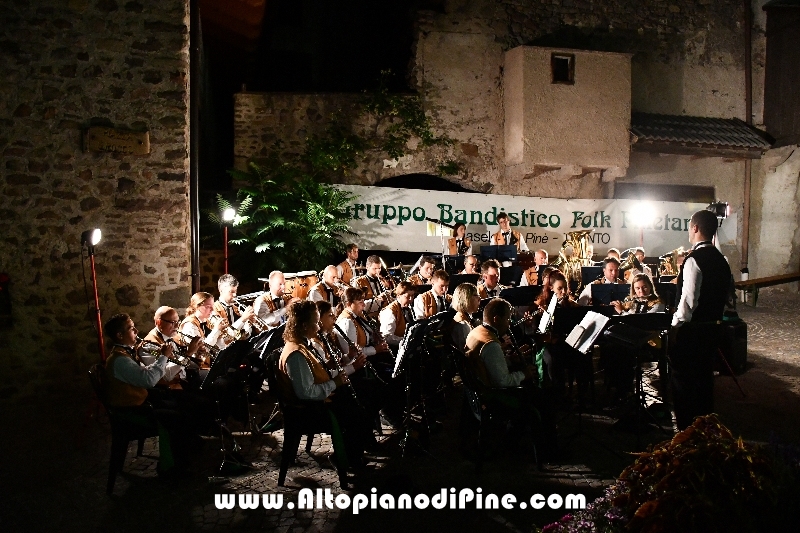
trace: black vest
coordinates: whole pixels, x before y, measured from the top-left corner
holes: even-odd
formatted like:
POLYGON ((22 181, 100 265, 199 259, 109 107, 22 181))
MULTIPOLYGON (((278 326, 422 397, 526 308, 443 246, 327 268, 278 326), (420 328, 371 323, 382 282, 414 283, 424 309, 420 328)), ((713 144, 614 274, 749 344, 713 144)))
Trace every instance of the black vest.
MULTIPOLYGON (((697 306, 692 313, 691 322, 714 322, 722 319, 725 306, 727 302, 732 278, 730 267, 724 257, 714 245, 696 249, 689 254, 686 259, 693 258, 697 264, 702 274, 702 281, 700 287, 695 289, 700 292, 697 306)), ((680 301, 683 288, 683 267, 682 265, 677 283, 676 308, 680 301)))

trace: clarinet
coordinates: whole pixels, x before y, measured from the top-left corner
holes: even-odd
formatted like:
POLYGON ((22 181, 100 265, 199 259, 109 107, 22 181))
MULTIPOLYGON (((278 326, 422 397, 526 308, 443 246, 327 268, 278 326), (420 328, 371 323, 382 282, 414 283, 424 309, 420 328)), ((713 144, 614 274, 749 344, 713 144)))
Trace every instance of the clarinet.
MULTIPOLYGON (((323 331, 320 331, 318 338, 323 345, 325 349, 330 355, 333 360, 337 370, 340 374, 345 373, 339 359, 334 352, 332 346, 328 341, 323 331)), ((357 406, 364 409, 355 392, 355 388, 349 378, 347 382, 349 384, 352 397, 357 406)), ((341 358, 343 355, 340 350, 336 349, 341 358)))
MULTIPOLYGON (((339 324, 334 323, 335 328, 342 336, 346 341, 350 348, 355 348, 359 352, 361 352, 360 348, 356 346, 354 342, 350 340, 343 330, 337 325, 339 324)), ((367 359, 365 366, 370 369, 378 380, 383 384, 386 384, 380 377, 371 362, 367 359)))

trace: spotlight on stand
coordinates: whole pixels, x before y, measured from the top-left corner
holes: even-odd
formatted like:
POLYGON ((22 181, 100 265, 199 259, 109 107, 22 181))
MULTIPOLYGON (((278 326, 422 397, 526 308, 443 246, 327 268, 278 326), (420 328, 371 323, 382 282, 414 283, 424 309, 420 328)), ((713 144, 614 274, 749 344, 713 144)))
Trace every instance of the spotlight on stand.
POLYGON ((102 236, 101 229, 96 228, 92 230, 85 230, 81 235, 81 245, 87 245, 89 249, 90 253, 93 253, 93 247, 97 245, 100 241, 102 236))
POLYGON ((715 214, 718 219, 720 228, 723 220, 730 216, 730 207, 728 202, 717 201, 708 205, 706 208, 708 210, 715 214))
POLYGON ((224 250, 224 274, 228 274, 228 225, 234 221, 236 214, 236 210, 232 208, 228 208, 223 211, 222 215, 223 227, 223 237, 224 241, 223 246, 224 250))
POLYGON ((105 363, 106 357, 102 328, 101 313, 99 305, 99 298, 97 286, 96 270, 94 256, 94 247, 100 242, 102 234, 100 229, 85 230, 81 235, 81 247, 86 246, 90 262, 96 317, 96 321, 95 326, 97 331, 98 341, 98 347, 101 359, 105 363))

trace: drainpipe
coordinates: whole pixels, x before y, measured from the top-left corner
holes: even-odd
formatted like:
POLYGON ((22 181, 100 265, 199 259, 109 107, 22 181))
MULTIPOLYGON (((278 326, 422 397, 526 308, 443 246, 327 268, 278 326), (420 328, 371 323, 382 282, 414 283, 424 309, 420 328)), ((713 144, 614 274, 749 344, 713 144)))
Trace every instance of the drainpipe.
MULTIPOLYGON (((744 0, 745 57, 745 87, 746 123, 752 126, 752 55, 751 51, 752 41, 752 7, 749 0, 744 0)), ((743 238, 741 254, 741 279, 746 280, 749 276, 748 262, 749 256, 749 236, 752 162, 750 158, 745 159, 744 185, 743 227, 742 232, 743 238)))
POLYGON ((200 244, 199 231, 200 212, 199 207, 199 162, 200 130, 199 126, 200 94, 201 29, 200 24, 199 0, 190 0, 189 6, 190 12, 190 73, 189 132, 190 136, 189 147, 189 165, 190 240, 191 256, 191 275, 192 293, 200 292, 200 272, 199 249, 200 244))

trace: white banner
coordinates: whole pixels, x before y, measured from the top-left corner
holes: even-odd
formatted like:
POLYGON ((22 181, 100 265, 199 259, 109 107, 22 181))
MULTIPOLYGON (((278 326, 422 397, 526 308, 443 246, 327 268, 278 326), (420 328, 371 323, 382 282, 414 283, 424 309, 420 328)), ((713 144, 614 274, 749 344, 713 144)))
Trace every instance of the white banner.
MULTIPOLYGON (((603 199, 574 199, 570 200, 534 197, 434 191, 348 185, 336 185, 341 189, 357 195, 349 207, 352 230, 359 235, 354 239, 360 248, 442 253, 442 237, 428 236, 427 218, 441 220, 446 224, 464 223, 467 227, 467 237, 472 240, 474 253, 479 253, 481 245, 488 245, 491 235, 499 230, 496 220, 497 213, 506 212, 509 216, 512 228, 520 232, 531 250, 543 248, 552 256, 559 252, 567 232, 590 229, 594 230, 591 238, 596 254, 604 255, 608 248, 615 247, 621 250, 642 245, 648 256, 657 256, 682 246, 688 249, 688 223, 693 212, 705 208, 707 204, 603 199)), ((724 222, 718 236, 721 244, 736 245, 738 217, 734 214, 724 222)))

